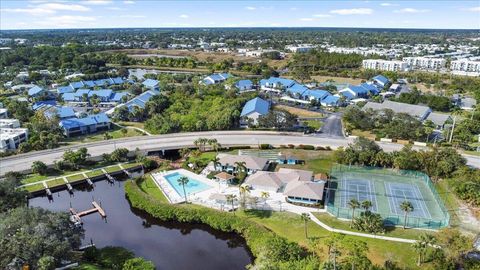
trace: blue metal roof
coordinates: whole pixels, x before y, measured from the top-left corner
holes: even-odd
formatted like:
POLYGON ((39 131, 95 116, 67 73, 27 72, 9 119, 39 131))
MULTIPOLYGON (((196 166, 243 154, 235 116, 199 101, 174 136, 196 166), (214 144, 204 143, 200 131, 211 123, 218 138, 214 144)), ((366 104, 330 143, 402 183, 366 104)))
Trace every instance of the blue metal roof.
POLYGON ((44 115, 48 118, 51 118, 55 116, 56 115, 58 115, 59 118, 63 119, 75 117, 75 111, 70 107, 58 106, 50 106, 52 107, 48 108, 44 111, 44 115))
POLYGON ((270 103, 258 97, 255 98, 250 100, 245 104, 245 105, 242 110, 241 115, 242 117, 251 113, 256 112, 262 115, 263 115, 267 114, 270 108, 270 103))
POLYGON ((305 86, 300 84, 294 84, 294 85, 286 89, 286 91, 292 94, 296 94, 299 97, 303 95, 303 93, 307 91, 309 89, 305 86))
POLYGON ((378 75, 374 77, 373 76, 372 80, 378 81, 382 83, 384 85, 388 83, 389 82, 388 78, 384 77, 386 76, 380 75, 378 75))
POLYGON ((348 99, 352 99, 355 98, 355 95, 346 89, 342 90, 338 93, 344 96, 348 99))
POLYGON ((284 78, 274 77, 270 77, 269 79, 265 80, 265 79, 260 81, 260 84, 263 86, 267 85, 270 86, 274 86, 278 84, 279 84, 286 88, 287 87, 289 87, 296 83, 294 80, 292 80, 284 78))
POLYGON ((368 94, 368 90, 360 86, 356 86, 352 85, 346 88, 349 89, 354 92, 356 96, 360 95, 364 95, 368 94))
POLYGON ((379 94, 380 91, 377 88, 377 87, 371 84, 366 83, 363 83, 359 85, 371 93, 369 94, 375 95, 379 94))
POLYGON ((143 108, 145 107, 145 104, 152 96, 157 95, 158 95, 158 91, 149 90, 130 100, 125 103, 125 104, 129 109, 133 107, 133 106, 137 106, 143 108))
POLYGON ((88 92, 88 97, 93 97, 91 96, 96 95, 98 97, 100 97, 110 99, 110 98, 112 95, 113 91, 110 89, 103 89, 99 90, 95 90, 88 92))
POLYGON ((71 93, 75 91, 75 89, 73 87, 69 86, 62 86, 57 88, 57 93, 60 94, 67 93, 71 93))
POLYGON ((94 81, 90 80, 86 81, 82 81, 84 85, 85 86, 91 88, 95 87, 96 85, 94 81))
POLYGON ((240 89, 248 88, 252 88, 253 86, 253 82, 250 80, 240 80, 236 82, 234 86, 240 89))
POLYGON ((84 87, 84 85, 82 81, 78 81, 80 82, 71 82, 70 85, 71 86, 75 89, 78 89, 84 87))
POLYGON ((48 100, 44 101, 40 101, 36 102, 32 105, 32 110, 37 110, 43 108, 47 106, 54 106, 56 105, 56 101, 54 100, 48 100))
POLYGON ((94 115, 90 115, 84 118, 73 118, 61 120, 59 123, 60 127, 62 127, 68 129, 79 127, 94 125, 100 123, 106 123, 110 122, 110 121, 106 114, 102 113, 101 113, 94 115))
POLYGON ((308 90, 302 95, 310 96, 308 97, 313 97, 318 100, 321 100, 331 95, 328 91, 324 90, 317 89, 315 90, 308 90))
POLYGON ((74 101, 75 99, 75 93, 65 93, 63 94, 62 95, 62 99, 65 101, 74 101))
POLYGON ((339 104, 338 103, 340 99, 338 96, 334 96, 331 95, 327 96, 321 101, 324 103, 328 105, 334 106, 339 104))
POLYGON ((33 96, 38 94, 42 92, 43 90, 44 92, 44 89, 38 86, 35 86, 33 87, 28 90, 28 94, 29 96, 33 96))
POLYGON ((108 79, 98 79, 100 80, 95 80, 94 82, 96 86, 101 86, 110 85, 108 79))
POLYGON ((122 99, 124 96, 128 96, 128 92, 115 92, 111 98, 111 101, 118 102, 122 101, 122 99))
POLYGON ((116 77, 111 79, 113 82, 113 84, 123 84, 124 82, 124 80, 120 77, 116 77))
POLYGON ((87 94, 88 95, 91 90, 89 89, 79 89, 74 93, 75 97, 83 97, 84 94, 87 94))
POLYGON ((151 88, 156 87, 158 87, 159 83, 159 81, 157 80, 150 79, 146 79, 142 84, 147 87, 151 88))

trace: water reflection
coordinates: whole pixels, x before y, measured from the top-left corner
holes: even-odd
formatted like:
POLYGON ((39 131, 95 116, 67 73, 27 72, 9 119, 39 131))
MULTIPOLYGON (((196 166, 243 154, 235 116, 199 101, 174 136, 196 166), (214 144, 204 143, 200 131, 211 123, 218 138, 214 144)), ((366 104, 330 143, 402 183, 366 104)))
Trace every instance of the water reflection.
POLYGON ((132 251, 136 254, 154 262, 158 269, 244 269, 246 265, 252 262, 252 258, 246 247, 244 239, 234 234, 220 232, 203 225, 197 225, 174 222, 164 222, 151 217, 143 211, 132 208, 125 196, 123 188, 125 181, 116 181, 113 185, 105 181, 95 182, 94 190, 87 186, 77 186, 72 194, 65 190, 54 193, 51 202, 45 197, 32 198, 29 205, 33 207, 38 206, 54 211, 67 211, 71 207, 79 211, 92 208, 91 202, 94 200, 101 204, 107 215, 107 219, 102 219, 97 212, 83 217, 85 231, 84 244, 89 244, 92 239, 98 248, 110 245, 124 247, 132 251))

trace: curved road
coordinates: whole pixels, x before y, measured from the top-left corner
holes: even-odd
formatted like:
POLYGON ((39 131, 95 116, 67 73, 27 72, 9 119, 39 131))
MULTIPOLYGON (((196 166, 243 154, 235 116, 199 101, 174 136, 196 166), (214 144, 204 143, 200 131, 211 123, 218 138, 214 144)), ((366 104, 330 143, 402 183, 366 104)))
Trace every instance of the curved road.
MULTIPOLYGON (((352 140, 348 138, 326 138, 300 134, 298 133, 288 133, 261 131, 213 131, 207 132, 182 133, 150 136, 134 137, 103 141, 83 144, 33 152, 2 158, 0 160, 0 176, 9 171, 22 171, 29 170, 33 161, 41 161, 47 164, 53 164, 54 161, 61 159, 64 151, 68 149, 77 149, 81 147, 87 147, 89 154, 93 157, 112 152, 116 148, 126 148, 132 151, 138 148, 143 151, 156 151, 164 149, 176 149, 193 146, 193 141, 200 137, 211 138, 217 139, 219 143, 224 146, 247 145, 256 146, 263 143, 274 145, 301 144, 306 144, 318 146, 329 146, 334 149, 339 147, 348 145, 352 140)), ((402 145, 398 144, 377 142, 385 151, 401 150, 402 145)), ((465 156, 471 166, 480 167, 480 157, 472 156, 465 156)))

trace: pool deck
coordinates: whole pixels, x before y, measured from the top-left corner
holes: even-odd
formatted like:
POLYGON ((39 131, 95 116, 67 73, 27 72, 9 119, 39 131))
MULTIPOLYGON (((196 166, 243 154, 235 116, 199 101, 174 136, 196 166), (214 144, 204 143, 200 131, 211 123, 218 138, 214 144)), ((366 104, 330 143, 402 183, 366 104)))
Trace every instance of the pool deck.
MULTIPOLYGON (((179 195, 169 182, 163 177, 171 174, 178 173, 203 183, 211 187, 211 188, 187 195, 188 202, 201 205, 208 207, 227 211, 232 210, 231 204, 223 202, 218 202, 209 198, 214 193, 226 195, 230 194, 235 195, 237 199, 233 207, 237 208, 241 197, 238 186, 230 186, 217 182, 202 175, 199 175, 184 169, 178 169, 176 170, 165 171, 152 174, 154 181, 167 198, 171 204, 176 204, 185 202, 184 196, 179 195)), ((283 211, 287 211, 299 214, 309 212, 326 212, 326 209, 318 209, 294 205, 285 201, 285 196, 281 193, 270 192, 268 198, 261 198, 262 190, 250 190, 246 197, 255 197, 259 199, 256 205, 248 204, 247 207, 263 210, 283 211)))

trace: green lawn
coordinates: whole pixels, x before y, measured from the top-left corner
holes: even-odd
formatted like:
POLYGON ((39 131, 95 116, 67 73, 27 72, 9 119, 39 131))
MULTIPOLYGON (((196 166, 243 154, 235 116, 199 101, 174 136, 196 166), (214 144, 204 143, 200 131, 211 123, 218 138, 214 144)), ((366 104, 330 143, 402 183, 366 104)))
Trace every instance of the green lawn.
POLYGON ((165 203, 169 203, 168 199, 165 196, 153 180, 151 175, 147 175, 144 179, 140 184, 139 187, 140 185, 141 190, 150 195, 161 202, 165 203))
POLYGON ((122 164, 122 167, 126 169, 132 168, 134 167, 138 167, 136 166, 140 165, 140 163, 125 163, 127 164, 122 164))
POLYGON ((36 184, 24 187, 25 190, 29 192, 32 192, 42 190, 44 189, 44 187, 42 183, 38 183, 36 184))
POLYGON ((68 144, 75 144, 93 142, 105 140, 105 134, 108 133, 112 139, 115 139, 129 137, 141 136, 145 135, 141 132, 137 130, 133 129, 125 129, 126 133, 122 132, 122 128, 120 128, 117 126, 113 125, 113 129, 109 131, 98 132, 98 133, 82 136, 77 136, 69 138, 66 138, 62 141, 68 144))
MULTIPOLYGON (((307 227, 309 234, 309 238, 319 238, 319 244, 317 248, 313 248, 312 242, 305 238, 303 222, 297 214, 285 212, 254 211, 250 212, 238 212, 237 214, 253 220, 256 222, 265 226, 274 232, 292 241, 298 242, 299 244, 317 252, 323 261, 327 259, 325 255, 327 248, 322 240, 331 233, 309 220, 307 227)), ((353 238, 366 242, 369 248, 368 257, 375 264, 383 266, 384 262, 388 259, 394 258, 400 267, 411 269, 433 269, 429 264, 423 264, 420 268, 415 265, 416 254, 410 244, 352 236, 344 236, 347 238, 353 238)))
POLYGON ((107 171, 109 173, 120 171, 123 170, 117 165, 113 166, 104 168, 106 172, 107 171))
POLYGON ((86 173, 88 177, 92 178, 97 176, 102 175, 104 174, 102 170, 101 169, 97 169, 86 173))
POLYGON ((308 126, 314 129, 315 130, 321 129, 320 128, 323 124, 323 122, 316 120, 307 120, 309 121, 305 121, 307 125, 308 126))
POLYGON ((45 176, 37 174, 30 174, 25 176, 22 180, 22 184, 34 183, 35 182, 41 181, 54 177, 58 176, 58 177, 76 173, 83 171, 84 170, 79 170, 77 171, 63 171, 60 173, 57 172, 57 173, 45 175, 45 176))
POLYGON ((71 269, 78 270, 100 270, 105 269, 100 266, 94 265, 96 264, 84 263, 79 263, 81 264, 77 267, 71 269))
POLYGON ((120 121, 117 123, 123 126, 128 126, 135 127, 139 128, 144 129, 144 123, 140 122, 132 122, 124 121, 120 121))
POLYGON ((52 187, 58 186, 65 185, 65 180, 64 182, 63 178, 56 178, 56 179, 49 181, 47 181, 47 185, 51 188, 52 187))
POLYGON ((75 175, 74 175, 67 177, 67 179, 69 182, 73 182, 85 179, 84 175, 82 174, 77 174, 75 175))
MULTIPOLYGON (((363 232, 361 231, 350 228, 350 222, 346 221, 340 220, 332 216, 327 213, 313 213, 317 218, 324 223, 333 228, 340 229, 357 232, 363 232)), ((387 232, 383 236, 396 237, 410 239, 417 239, 419 235, 425 232, 432 232, 413 229, 405 229, 397 227, 389 227, 387 232)))
POLYGON ((456 214, 456 209, 457 211, 460 207, 459 203, 455 195, 451 189, 450 188, 449 183, 450 179, 444 179, 434 184, 437 191, 440 197, 441 198, 450 214, 450 225, 454 226, 459 224, 458 223, 460 222, 457 215, 456 214))
POLYGON ((290 165, 286 164, 279 164, 276 168, 288 168, 297 169, 310 170, 316 173, 330 173, 331 167, 333 166, 332 151, 301 150, 297 149, 280 149, 281 153, 285 155, 292 155, 300 159, 305 161, 305 164, 290 165))

